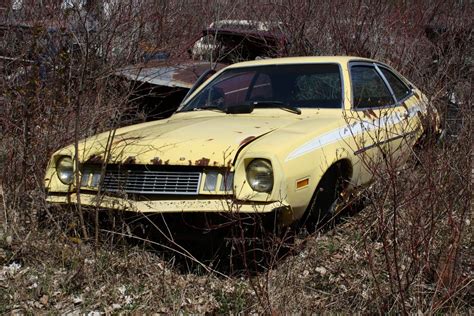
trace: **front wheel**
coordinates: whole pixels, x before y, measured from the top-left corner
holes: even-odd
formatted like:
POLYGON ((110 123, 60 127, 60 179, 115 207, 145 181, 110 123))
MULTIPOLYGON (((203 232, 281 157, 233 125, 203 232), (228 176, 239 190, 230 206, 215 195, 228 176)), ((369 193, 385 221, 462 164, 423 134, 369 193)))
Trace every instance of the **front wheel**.
POLYGON ((315 231, 315 229, 333 221, 342 207, 343 201, 342 194, 348 183, 348 179, 344 175, 344 173, 340 164, 337 164, 333 166, 325 173, 317 187, 303 217, 303 226, 311 233, 315 231))

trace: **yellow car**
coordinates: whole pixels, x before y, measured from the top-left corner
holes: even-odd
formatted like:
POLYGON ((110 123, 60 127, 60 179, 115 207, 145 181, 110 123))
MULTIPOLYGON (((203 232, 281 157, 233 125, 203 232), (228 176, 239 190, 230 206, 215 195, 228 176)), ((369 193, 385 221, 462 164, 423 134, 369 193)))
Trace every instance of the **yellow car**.
POLYGON ((77 153, 72 145, 55 152, 50 161, 44 178, 49 203, 76 204, 133 212, 171 213, 194 212, 271 214, 279 226, 287 226, 302 219, 317 221, 337 211, 337 206, 343 196, 371 181, 373 167, 381 161, 405 162, 412 147, 423 132, 421 118, 427 114, 427 99, 416 87, 390 67, 377 61, 355 57, 296 57, 253 61, 234 64, 221 70, 193 90, 184 100, 176 113, 167 119, 135 125, 100 134, 80 141, 77 153))

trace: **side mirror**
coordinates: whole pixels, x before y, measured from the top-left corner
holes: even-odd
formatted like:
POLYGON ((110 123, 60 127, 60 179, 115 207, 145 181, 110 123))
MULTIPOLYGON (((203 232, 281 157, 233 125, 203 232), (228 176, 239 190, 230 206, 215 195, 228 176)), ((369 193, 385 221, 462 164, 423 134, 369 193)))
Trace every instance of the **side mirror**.
POLYGON ((226 113, 231 114, 248 114, 253 112, 254 108, 254 107, 253 103, 249 102, 246 102, 246 103, 238 105, 231 106, 227 108, 226 113))
POLYGON ((189 96, 209 78, 216 73, 216 70, 212 69, 208 69, 203 73, 201 74, 194 84, 189 90, 183 99, 180 106, 186 101, 189 96))

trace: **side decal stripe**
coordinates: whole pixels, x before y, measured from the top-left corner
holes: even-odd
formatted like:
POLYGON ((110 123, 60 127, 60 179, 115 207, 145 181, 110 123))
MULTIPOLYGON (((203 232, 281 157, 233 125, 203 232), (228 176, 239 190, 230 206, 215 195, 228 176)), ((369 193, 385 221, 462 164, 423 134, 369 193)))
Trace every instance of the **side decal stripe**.
POLYGON ((415 106, 408 109, 406 116, 401 116, 398 112, 388 116, 371 120, 372 121, 361 121, 338 128, 312 139, 294 150, 287 157, 284 161, 289 161, 313 151, 325 146, 350 137, 354 137, 365 132, 397 124, 406 119, 413 117, 416 113, 420 111, 420 106, 415 106))

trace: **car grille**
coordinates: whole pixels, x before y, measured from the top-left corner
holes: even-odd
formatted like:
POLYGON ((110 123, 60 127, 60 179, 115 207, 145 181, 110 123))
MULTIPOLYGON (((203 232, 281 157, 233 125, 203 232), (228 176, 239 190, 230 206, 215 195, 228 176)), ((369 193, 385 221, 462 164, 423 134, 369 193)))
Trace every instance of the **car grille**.
POLYGON ((186 172, 164 171, 136 170, 128 170, 124 171, 112 170, 107 170, 104 177, 103 186, 104 191, 109 192, 119 192, 139 194, 169 194, 192 195, 197 195, 199 191, 201 176, 201 172, 186 172))

